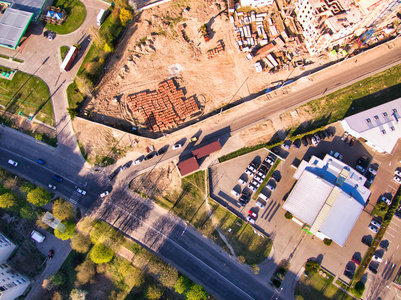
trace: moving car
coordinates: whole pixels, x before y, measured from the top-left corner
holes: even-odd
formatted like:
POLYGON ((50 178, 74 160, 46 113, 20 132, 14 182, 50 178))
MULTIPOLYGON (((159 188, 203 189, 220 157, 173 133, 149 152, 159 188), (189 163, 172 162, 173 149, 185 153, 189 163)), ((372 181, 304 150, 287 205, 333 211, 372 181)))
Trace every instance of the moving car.
POLYGON ((77 188, 76 191, 81 194, 84 195, 86 195, 86 191, 79 188, 77 188))
POLYGON ((102 198, 103 198, 109 194, 109 191, 106 191, 100 194, 101 199, 102 198))
POLYGON ((48 255, 48 259, 52 259, 54 255, 54 251, 53 250, 49 250, 48 255))
POLYGON ((41 165, 44 165, 46 162, 45 161, 41 159, 37 159, 36 162, 41 165))
POLYGON ((182 144, 176 143, 178 144, 173 145, 172 148, 174 150, 182 148, 182 144))
POLYGON ((55 190, 56 188, 57 187, 51 184, 48 184, 48 187, 51 189, 55 190))
POLYGON ((53 179, 59 182, 62 182, 63 180, 63 178, 57 175, 55 175, 54 174, 53 179))
POLYGON ((15 167, 18 166, 18 162, 15 161, 11 159, 9 159, 8 162, 8 164, 15 166, 15 167))

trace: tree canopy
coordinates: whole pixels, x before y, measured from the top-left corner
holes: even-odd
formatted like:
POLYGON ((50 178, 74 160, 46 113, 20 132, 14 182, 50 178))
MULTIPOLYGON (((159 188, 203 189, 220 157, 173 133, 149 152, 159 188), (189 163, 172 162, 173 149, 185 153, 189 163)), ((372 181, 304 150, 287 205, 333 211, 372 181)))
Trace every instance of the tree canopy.
POLYGON ((91 244, 92 244, 90 239, 84 235, 80 233, 77 233, 72 237, 70 242, 72 249, 80 253, 86 253, 90 250, 91 244))
POLYGON ((190 300, 203 300, 207 299, 208 295, 208 293, 204 290, 202 286, 198 284, 194 284, 188 292, 187 295, 187 299, 190 300))
POLYGON ((5 209, 9 209, 13 207, 16 203, 16 200, 13 194, 7 192, 1 195, 0 196, 0 207, 5 209))
POLYGON ((108 247, 103 244, 100 243, 93 246, 92 250, 90 252, 90 257, 93 262, 97 264, 106 263, 108 263, 113 258, 114 254, 114 252, 108 247))
POLYGON ((65 229, 63 231, 59 230, 59 227, 56 228, 54 232, 56 237, 62 240, 67 240, 69 239, 75 234, 76 230, 76 224, 73 222, 69 221, 65 221, 61 223, 65 226, 65 229))
POLYGON ((72 203, 65 201, 61 199, 59 199, 54 202, 53 207, 53 214, 54 216, 62 221, 69 220, 73 219, 75 216, 74 209, 72 203))
POLYGON ((31 203, 36 206, 42 206, 48 204, 51 200, 51 194, 47 192, 44 188, 40 187, 36 187, 36 188, 28 192, 27 197, 27 201, 31 203))
POLYGON ((180 276, 177 281, 175 285, 174 286, 175 291, 180 294, 182 294, 188 290, 189 290, 192 285, 192 282, 185 276, 180 276))

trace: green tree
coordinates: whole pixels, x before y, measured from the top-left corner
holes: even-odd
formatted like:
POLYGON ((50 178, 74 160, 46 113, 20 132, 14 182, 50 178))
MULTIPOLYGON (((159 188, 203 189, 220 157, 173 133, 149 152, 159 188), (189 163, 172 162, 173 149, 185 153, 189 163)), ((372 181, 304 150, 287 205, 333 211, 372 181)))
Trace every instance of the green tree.
POLYGON ((95 244, 90 252, 90 257, 93 262, 97 264, 106 263, 108 263, 113 258, 114 254, 114 252, 108 247, 103 244, 95 244))
POLYGON ((252 272, 255 274, 259 274, 260 269, 257 264, 253 264, 255 265, 252 265, 252 272))
POLYGON ((110 42, 106 42, 104 46, 104 50, 107 52, 114 52, 114 47, 110 42))
POLYGON ((0 207, 6 209, 11 209, 16 203, 14 195, 8 192, 1 195, 0 196, 0 207))
POLYGON ((355 286, 352 290, 353 293, 356 297, 361 298, 365 289, 365 286, 363 282, 359 281, 355 284, 355 286))
POLYGON ((245 260, 244 256, 238 256, 238 258, 237 258, 239 263, 244 264, 246 262, 246 258, 245 260))
POLYGON ((41 206, 45 205, 49 203, 51 199, 51 194, 47 192, 44 188, 40 187, 36 187, 36 188, 30 191, 27 195, 27 201, 31 203, 36 206, 41 206))
POLYGON ((54 216, 62 221, 69 220, 73 219, 75 216, 74 209, 72 203, 65 201, 61 199, 57 199, 54 203, 52 208, 54 216))
POLYGON ((120 11, 119 18, 120 16, 120 21, 123 26, 126 26, 127 22, 133 18, 133 12, 130 10, 126 8, 122 8, 120 11))
POLYGON ((71 120, 74 120, 75 117, 78 116, 79 112, 78 112, 77 108, 72 108, 68 107, 67 110, 70 116, 71 120))
POLYGON ((79 232, 72 237, 70 242, 72 249, 80 253, 86 253, 90 250, 91 244, 91 242, 89 238, 79 232))
POLYGON ((35 220, 37 217, 37 215, 33 208, 27 203, 22 207, 20 208, 19 212, 21 217, 28 220, 35 220))
POLYGON ((51 277, 51 281, 54 286, 57 286, 65 284, 66 280, 66 276, 65 275, 62 271, 59 271, 51 277))
POLYGON ((140 270, 136 268, 132 268, 130 272, 126 275, 124 277, 124 283, 131 288, 134 287, 138 287, 142 285, 144 281, 144 276, 140 270))
POLYGON ((79 283, 83 285, 87 283, 94 277, 96 273, 95 270, 95 266, 93 262, 89 260, 85 260, 82 264, 78 265, 75 269, 77 272, 76 277, 79 283))
POLYGON ((75 234, 76 230, 76 224, 73 222, 69 221, 65 221, 60 224, 63 224, 65 227, 65 229, 60 230, 58 225, 54 232, 56 237, 62 240, 67 240, 69 239, 75 234))
POLYGON ((191 288, 192 284, 192 282, 184 275, 179 277, 175 285, 174 286, 175 291, 180 294, 182 294, 184 293, 191 288))
POLYGON ((146 290, 146 295, 147 299, 151 300, 155 300, 160 299, 163 294, 163 291, 155 284, 151 284, 153 285, 149 285, 147 291, 146 290))
POLYGON ((178 271, 173 267, 167 264, 161 269, 161 270, 159 274, 159 280, 161 284, 166 287, 171 288, 176 284, 178 277, 178 271))
POLYGON ((293 216, 290 212, 287 211, 285 214, 285 218, 290 220, 291 218, 292 220, 293 216))
POLYGON ((311 261, 313 260, 308 260, 305 266, 305 271, 311 275, 316 274, 320 267, 320 264, 317 262, 311 261))
POLYGON ((207 299, 208 295, 208 293, 204 290, 202 286, 198 284, 194 284, 190 289, 187 294, 187 299, 190 300, 203 300, 207 299))

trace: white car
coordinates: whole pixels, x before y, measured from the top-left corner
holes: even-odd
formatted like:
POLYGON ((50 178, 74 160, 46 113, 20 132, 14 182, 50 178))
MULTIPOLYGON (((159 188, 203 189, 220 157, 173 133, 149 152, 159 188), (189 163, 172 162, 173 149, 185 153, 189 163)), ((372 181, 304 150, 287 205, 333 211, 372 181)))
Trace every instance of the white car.
POLYGON ((81 194, 84 195, 86 195, 86 191, 79 188, 77 188, 76 191, 81 194))
POLYGON ((393 179, 398 183, 401 183, 401 177, 396 175, 395 175, 393 179))
POLYGON ((55 190, 56 188, 57 187, 51 184, 48 184, 48 187, 51 189, 55 190))
POLYGON ((142 159, 138 159, 136 160, 135 160, 133 164, 136 165, 140 164, 142 161, 142 159))
POLYGON ((262 172, 260 171, 256 174, 263 179, 267 176, 262 172))
POLYGON ((379 263, 382 262, 382 258, 377 255, 374 255, 372 258, 372 260, 379 262, 379 263))
POLYGON ((262 193, 261 194, 260 192, 259 197, 267 202, 269 199, 270 198, 266 195, 262 193))
POLYGON ((260 183, 258 181, 254 180, 252 180, 251 183, 252 184, 258 188, 260 187, 260 183))
POLYGON ((240 194, 236 191, 235 190, 231 190, 231 194, 235 196, 235 197, 239 197, 240 194))
POLYGON ((266 157, 264 161, 268 164, 271 165, 275 164, 274 163, 274 162, 271 158, 267 157, 266 157))
POLYGON ((256 220, 250 216, 247 216, 247 219, 249 223, 254 224, 255 224, 256 220))
POLYGON ((248 167, 248 169, 252 171, 254 173, 257 171, 255 167, 254 166, 250 164, 248 167))
POLYGON ((249 183, 248 188, 254 192, 257 190, 257 187, 252 184, 250 184, 249 183))
POLYGON ((15 166, 15 167, 18 166, 18 162, 14 161, 11 159, 9 159, 8 162, 8 164, 15 166))
POLYGON ((377 170, 371 167, 369 167, 368 171, 372 173, 373 175, 377 175, 377 170))
POLYGON ((246 185, 247 181, 246 183, 243 179, 239 178, 238 181, 241 185, 246 185))
POLYGON ((262 183, 263 182, 263 178, 259 177, 260 176, 255 176, 254 179, 260 183, 262 183))
POLYGON ((101 199, 102 198, 103 198, 109 194, 109 191, 106 191, 100 194, 101 199))
POLYGON ((389 205, 391 204, 391 199, 386 198, 388 197, 382 196, 381 201, 385 202, 388 206, 389 205))
POLYGON ((176 144, 172 146, 173 151, 174 150, 182 148, 182 144, 176 144))
POLYGON ((401 171, 397 170, 395 170, 395 175, 399 176, 400 178, 401 176, 401 171))
POLYGON ((251 176, 255 175, 254 174, 251 170, 247 169, 246 168, 245 172, 247 175, 251 176))
POLYGON ((319 142, 317 140, 315 136, 312 136, 311 140, 313 145, 313 146, 317 146, 319 142))
POLYGON ((381 226, 381 223, 375 220, 372 220, 370 224, 378 228, 382 227, 381 226))
POLYGON ((260 207, 262 209, 266 208, 265 207, 265 204, 263 203, 261 202, 263 201, 257 200, 256 203, 256 205, 260 207))
POLYGON ((375 233, 379 232, 378 231, 378 228, 372 225, 368 225, 370 226, 368 228, 375 233))

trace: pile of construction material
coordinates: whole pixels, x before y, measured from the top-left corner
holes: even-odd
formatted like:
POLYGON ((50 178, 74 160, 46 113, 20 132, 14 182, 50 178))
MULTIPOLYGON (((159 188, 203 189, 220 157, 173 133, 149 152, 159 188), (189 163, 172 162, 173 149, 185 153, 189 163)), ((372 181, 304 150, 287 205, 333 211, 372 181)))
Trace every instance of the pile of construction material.
POLYGON ((207 55, 208 59, 210 59, 219 54, 225 50, 224 48, 224 44, 222 40, 218 40, 216 44, 216 48, 211 49, 207 51, 207 55))
POLYGON ((143 118, 148 129, 152 131, 162 131, 174 128, 183 123, 186 118, 199 111, 199 107, 194 97, 186 99, 182 89, 178 89, 172 78, 168 80, 160 83, 157 90, 149 93, 145 91, 127 96, 127 104, 132 111, 140 113, 143 118))

